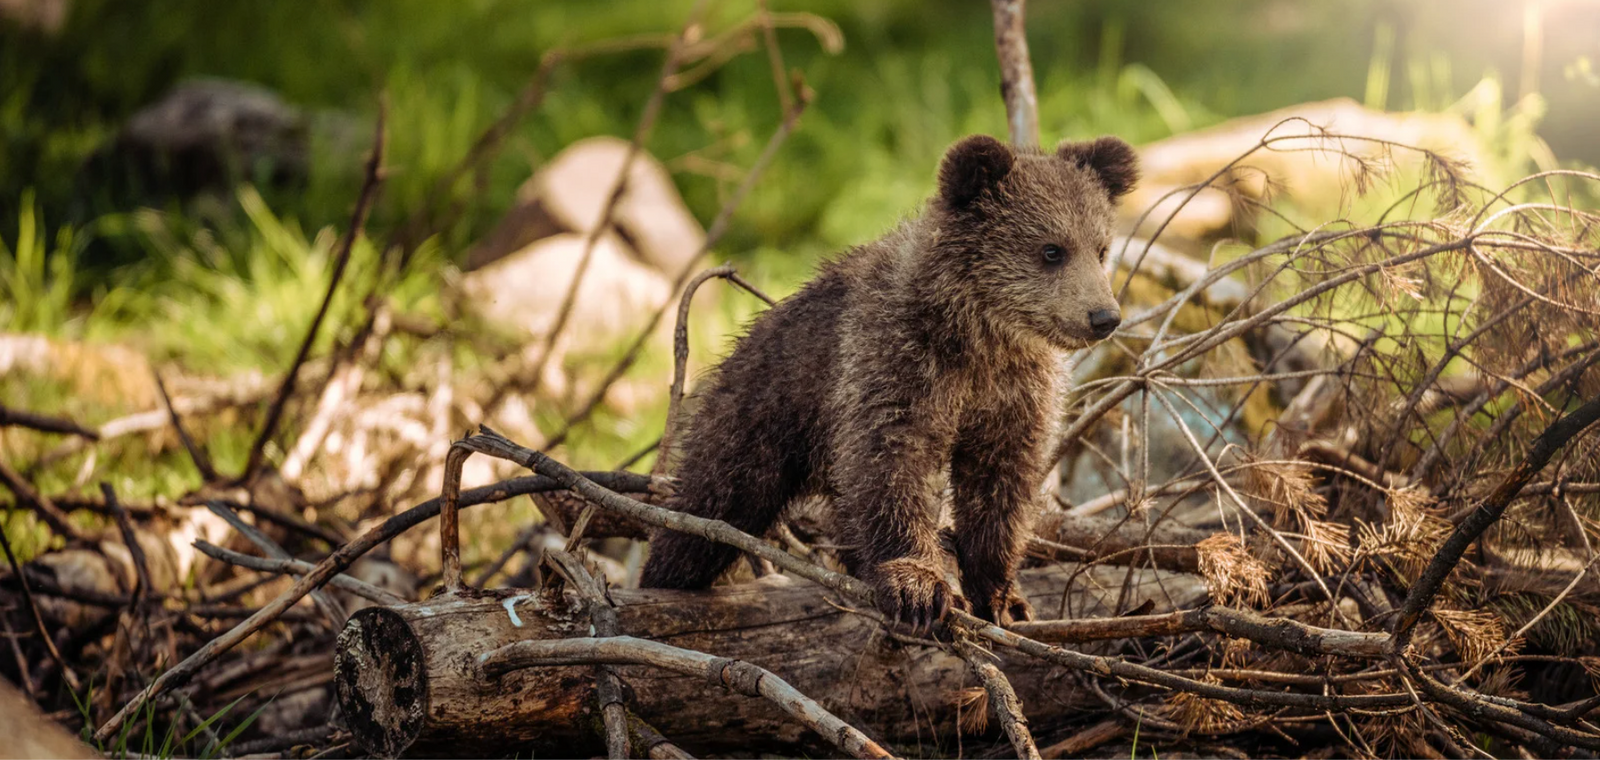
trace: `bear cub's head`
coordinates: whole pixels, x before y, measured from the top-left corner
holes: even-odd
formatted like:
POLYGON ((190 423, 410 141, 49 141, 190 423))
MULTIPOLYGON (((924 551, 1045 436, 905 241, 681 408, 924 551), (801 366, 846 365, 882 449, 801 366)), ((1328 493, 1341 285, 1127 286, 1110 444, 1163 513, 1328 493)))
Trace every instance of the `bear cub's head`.
POLYGON ((1088 142, 1064 142, 1052 153, 1016 150, 991 137, 977 134, 957 142, 946 154, 939 171, 938 196, 932 208, 937 218, 940 251, 955 295, 1001 330, 1030 334, 1059 349, 1081 349, 1108 337, 1121 322, 1120 310, 1103 267, 1111 239, 1115 202, 1130 191, 1137 179, 1137 156, 1126 142, 1109 136, 1088 142))

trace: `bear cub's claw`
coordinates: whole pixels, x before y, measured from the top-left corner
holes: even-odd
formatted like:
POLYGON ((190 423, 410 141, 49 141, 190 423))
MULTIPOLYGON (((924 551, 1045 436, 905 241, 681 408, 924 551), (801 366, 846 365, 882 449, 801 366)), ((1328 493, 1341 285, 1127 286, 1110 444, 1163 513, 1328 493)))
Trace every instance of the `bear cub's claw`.
POLYGON ((940 621, 951 608, 968 610, 968 602, 945 581, 941 567, 936 561, 907 557, 882 562, 871 575, 879 608, 892 622, 903 624, 919 633, 929 631, 940 621))
POLYGON ((1014 580, 1005 589, 995 592, 987 603, 980 602, 973 611, 973 615, 1004 628, 1014 622, 1028 621, 1033 619, 1033 611, 1031 604, 1023 594, 1014 580))
POLYGON ((655 505, 664 505, 674 498, 677 493, 678 479, 667 475, 656 475, 651 477, 646 490, 652 498, 650 502, 655 505))

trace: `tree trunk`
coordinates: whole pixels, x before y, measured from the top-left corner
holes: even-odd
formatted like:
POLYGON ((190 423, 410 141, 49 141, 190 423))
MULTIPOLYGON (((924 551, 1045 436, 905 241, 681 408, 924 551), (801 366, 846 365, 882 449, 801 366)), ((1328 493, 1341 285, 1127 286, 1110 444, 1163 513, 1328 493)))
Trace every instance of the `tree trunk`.
MULTIPOLYGON (((579 599, 519 590, 496 590, 356 613, 339 637, 336 664, 337 697, 357 743, 375 755, 417 754, 489 756, 508 752, 584 756, 602 750, 592 666, 539 667, 487 679, 477 671, 478 656, 521 640, 591 636, 591 623, 579 599)), ((935 737, 953 737, 959 713, 987 709, 985 699, 962 700, 962 690, 979 685, 962 660, 935 648, 897 642, 871 617, 859 614, 817 585, 779 575, 758 581, 704 591, 614 590, 621 633, 764 666, 873 738, 919 755, 956 749, 923 745, 935 737)), ((835 751, 826 741, 793 722, 771 703, 735 695, 703 680, 634 664, 615 667, 628 689, 628 708, 672 741, 692 752, 835 751)), ((1127 583, 1126 608, 1153 599, 1157 612, 1192 605, 1206 594, 1197 577, 1153 570, 1059 565, 1023 572, 1023 584, 1041 617, 1055 617, 1070 580, 1066 603, 1070 617, 1109 615, 1127 583)), ((1030 721, 1048 721, 1102 704, 1061 671, 1037 660, 1002 651, 999 664, 1012 682, 1030 721)))

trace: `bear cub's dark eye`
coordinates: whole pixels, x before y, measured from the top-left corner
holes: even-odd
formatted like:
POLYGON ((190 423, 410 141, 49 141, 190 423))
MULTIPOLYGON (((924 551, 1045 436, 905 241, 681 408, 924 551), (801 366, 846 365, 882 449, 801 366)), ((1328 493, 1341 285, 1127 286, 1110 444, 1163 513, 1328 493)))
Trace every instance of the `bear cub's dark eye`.
POLYGON ((1066 254, 1063 248, 1054 244, 1047 244, 1042 249, 1042 256, 1044 261, 1048 264, 1054 265, 1062 263, 1065 259, 1066 254))

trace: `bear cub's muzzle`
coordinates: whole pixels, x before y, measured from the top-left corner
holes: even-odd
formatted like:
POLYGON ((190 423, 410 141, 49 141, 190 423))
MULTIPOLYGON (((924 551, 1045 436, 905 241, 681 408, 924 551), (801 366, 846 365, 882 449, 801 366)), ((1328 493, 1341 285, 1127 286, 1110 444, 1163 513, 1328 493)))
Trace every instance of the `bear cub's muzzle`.
POLYGON ((1121 323, 1121 317, 1119 309, 1100 309, 1089 312, 1089 323, 1095 340, 1103 340, 1112 334, 1121 323))

